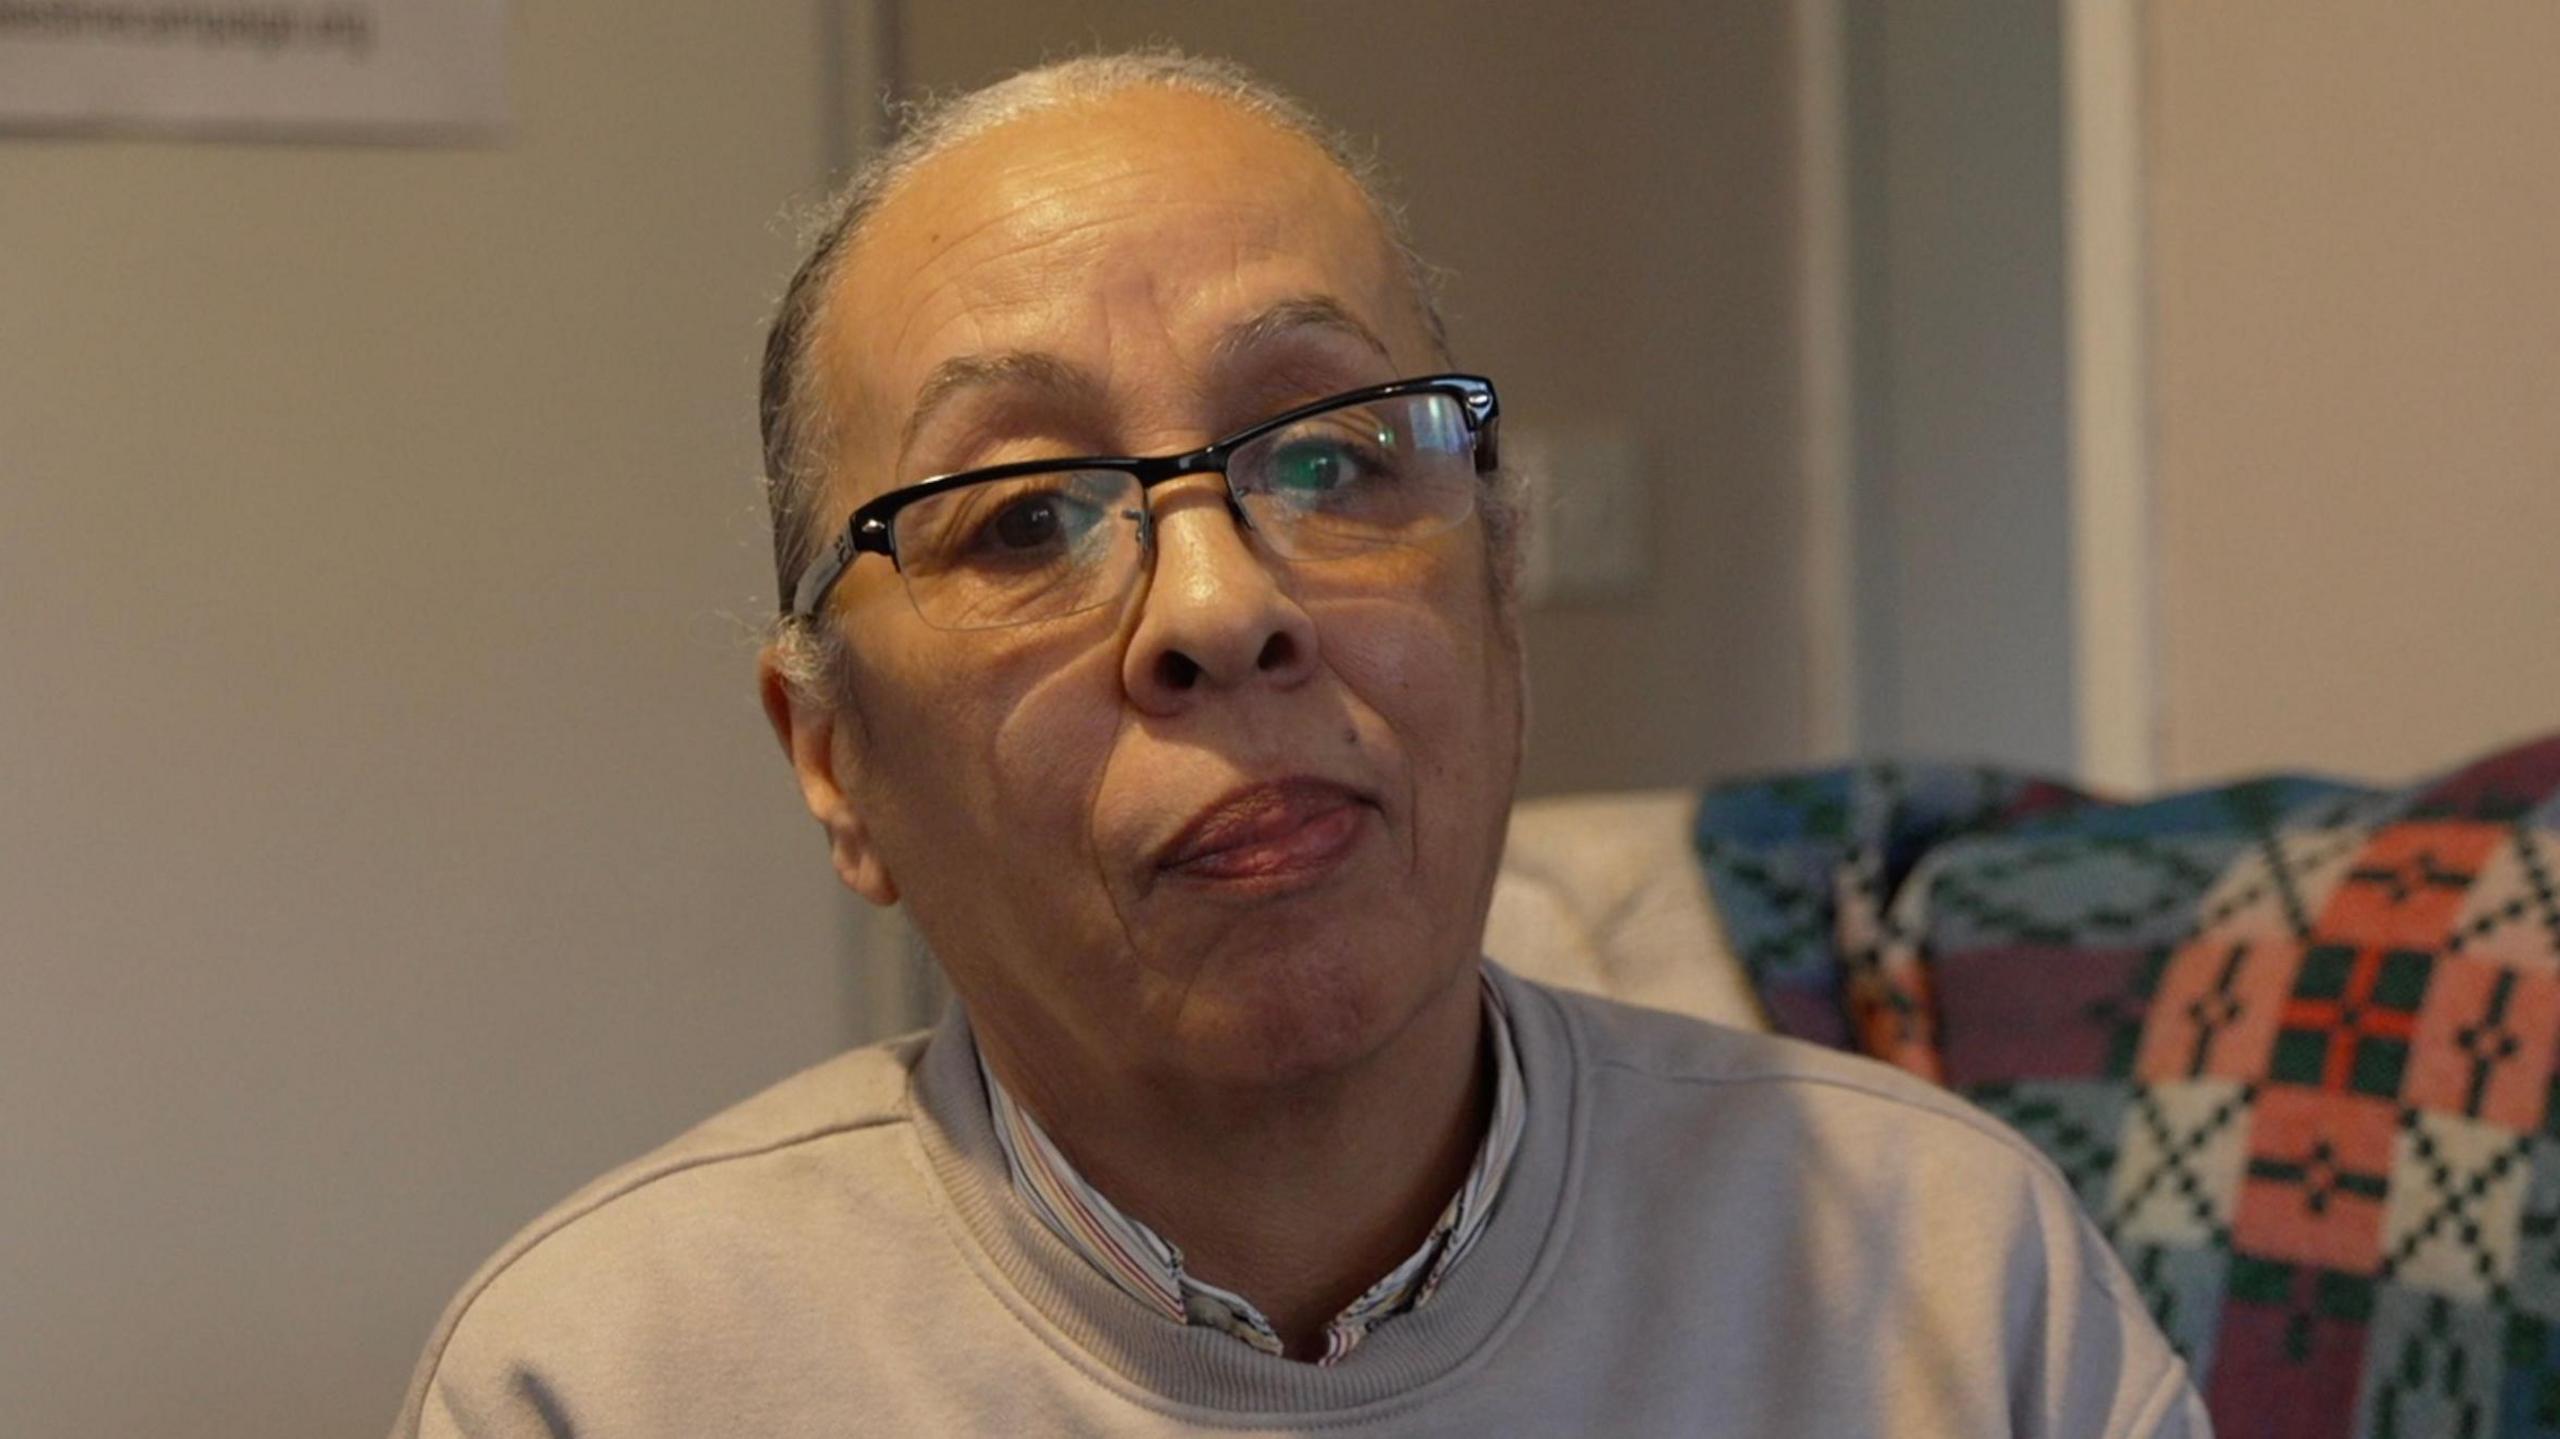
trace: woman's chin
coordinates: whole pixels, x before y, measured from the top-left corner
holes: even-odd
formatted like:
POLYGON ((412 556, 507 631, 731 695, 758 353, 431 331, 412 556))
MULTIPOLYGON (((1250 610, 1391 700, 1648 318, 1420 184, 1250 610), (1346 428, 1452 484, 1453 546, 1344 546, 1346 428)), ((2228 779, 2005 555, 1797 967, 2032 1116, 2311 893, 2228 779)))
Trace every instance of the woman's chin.
POLYGON ((1276 957, 1240 972, 1229 969, 1220 994, 1193 993, 1179 1041, 1180 1065, 1195 1082, 1288 1088, 1346 1077, 1379 1058, 1415 1032, 1417 1020, 1443 998, 1454 975, 1449 964, 1417 968, 1415 951, 1362 953, 1337 949, 1324 954, 1276 957))

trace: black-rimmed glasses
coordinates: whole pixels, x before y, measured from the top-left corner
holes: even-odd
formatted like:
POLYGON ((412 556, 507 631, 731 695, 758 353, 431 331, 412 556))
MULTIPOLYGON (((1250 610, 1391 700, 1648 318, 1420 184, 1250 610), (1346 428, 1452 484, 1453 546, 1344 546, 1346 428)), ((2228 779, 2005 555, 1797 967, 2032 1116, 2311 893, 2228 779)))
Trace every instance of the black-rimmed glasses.
POLYGON ((1193 452, 1152 458, 1080 457, 1012 463, 936 477, 883 494, 856 509, 835 544, 806 570, 791 600, 790 614, 812 619, 848 567, 864 552, 882 553, 896 566, 918 615, 936 627, 959 630, 993 628, 1065 617, 1118 599, 1144 570, 1154 538, 1146 491, 1176 478, 1214 472, 1224 476, 1230 509, 1270 551, 1293 560, 1325 560, 1415 543, 1461 524, 1473 511, 1482 477, 1496 468, 1494 386, 1484 377, 1450 374, 1371 386, 1298 407, 1193 452))

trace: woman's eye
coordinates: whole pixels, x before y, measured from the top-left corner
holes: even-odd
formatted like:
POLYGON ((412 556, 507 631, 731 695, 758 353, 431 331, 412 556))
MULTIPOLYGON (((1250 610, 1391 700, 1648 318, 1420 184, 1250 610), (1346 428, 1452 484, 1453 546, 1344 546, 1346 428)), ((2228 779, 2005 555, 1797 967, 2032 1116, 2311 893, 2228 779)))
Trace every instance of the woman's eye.
POLYGON ((1302 440, 1285 445, 1274 455, 1269 474, 1269 484, 1274 491, 1307 495, 1321 495, 1361 480, 1371 469, 1349 443, 1335 440, 1302 440))
POLYGON ((1044 563, 1061 557, 1085 544, 1105 518, 1106 510, 1091 497, 1070 488, 1024 489, 1008 496, 993 496, 960 532, 966 536, 962 553, 973 563, 1044 563))
POLYGON ((1054 544, 1067 526, 1056 496, 1040 496, 1017 501, 1003 508, 988 525, 986 534, 998 548, 1009 550, 1030 550, 1054 544))

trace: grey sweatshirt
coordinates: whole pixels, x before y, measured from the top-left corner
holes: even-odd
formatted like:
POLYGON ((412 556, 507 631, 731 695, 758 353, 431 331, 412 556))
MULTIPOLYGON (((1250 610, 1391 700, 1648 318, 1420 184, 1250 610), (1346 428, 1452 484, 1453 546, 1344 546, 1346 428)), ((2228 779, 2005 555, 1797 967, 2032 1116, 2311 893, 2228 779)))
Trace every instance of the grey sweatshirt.
POLYGON ((2001 1124, 1927 1084, 1857 1058, 1539 987, 1495 971, 1513 1016, 1530 1116, 1513 1171, 1486 1234, 1426 1307, 1390 1320, 1335 1368, 1288 1361, 1148 1311, 1064 1247, 1012 1194, 961 1013, 933 1032, 846 1054, 782 1083, 575 1194, 504 1247, 454 1299, 424 1353, 394 1434, 635 1436, 1081 1434, 2053 1436, 2206 1436, 2210 1429, 2181 1363, 2148 1319, 2132 1285, 2050 1165, 2001 1124))

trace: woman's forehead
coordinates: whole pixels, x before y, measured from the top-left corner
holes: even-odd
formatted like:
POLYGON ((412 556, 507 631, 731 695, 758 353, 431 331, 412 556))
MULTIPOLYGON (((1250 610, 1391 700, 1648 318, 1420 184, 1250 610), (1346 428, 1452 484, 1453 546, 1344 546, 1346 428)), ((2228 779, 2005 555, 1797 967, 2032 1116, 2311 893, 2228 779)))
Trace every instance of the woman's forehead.
POLYGON ((1429 362, 1427 328, 1405 287, 1392 244, 1356 183, 1313 143, 1218 100, 1173 92, 1138 92, 1012 121, 938 156, 900 184, 867 225, 839 275, 823 361, 837 401, 873 441, 899 433, 935 371, 974 357, 1040 352, 1114 382, 1159 383, 1157 370, 1208 365, 1224 354, 1217 342, 1240 322, 1294 295, 1325 296, 1414 365, 1429 362))

